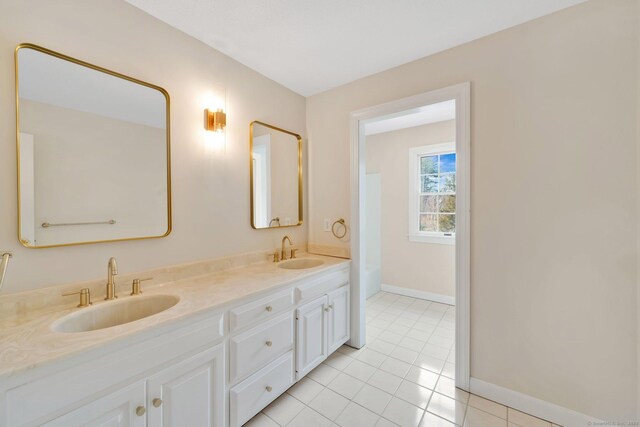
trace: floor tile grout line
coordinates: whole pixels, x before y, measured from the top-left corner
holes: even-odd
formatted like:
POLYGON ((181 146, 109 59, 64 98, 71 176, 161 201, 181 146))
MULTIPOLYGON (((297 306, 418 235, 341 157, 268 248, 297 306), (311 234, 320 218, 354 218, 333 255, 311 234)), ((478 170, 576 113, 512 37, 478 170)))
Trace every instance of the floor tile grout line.
MULTIPOLYGON (((422 353, 422 351, 418 351, 414 350, 404 347, 401 348, 412 351, 418 353, 418 355, 423 355, 429 356, 442 361, 446 363, 448 362, 448 358, 450 355, 452 350, 451 348, 447 354, 447 358, 445 359, 441 359, 435 356, 422 353)), ((374 349, 370 349, 368 350, 373 351, 381 354, 388 357, 393 357, 394 359, 402 361, 406 363, 410 363, 391 355, 392 354, 387 355, 378 351, 374 349)), ((397 347, 400 345, 396 345, 387 341, 384 341, 397 347)), ((361 362, 366 363, 372 366, 374 366, 364 361, 361 362)), ((444 350, 447 349, 444 347, 440 347, 444 350)), ((359 360, 361 359, 359 359, 354 357, 354 359, 359 360)), ((360 351, 366 347, 362 347, 364 348, 358 350, 360 351)))
MULTIPOLYGON (((385 332, 389 332, 397 334, 401 336, 401 338, 409 338, 413 339, 415 338, 408 337, 408 333, 414 330, 421 332, 428 332, 419 329, 415 329, 415 325, 407 328, 410 330, 403 334, 393 331, 389 330, 389 328, 383 328, 379 327, 376 329, 380 329, 383 331, 377 335, 373 338, 379 339, 393 345, 399 346, 401 341, 401 339, 397 344, 390 341, 386 340, 382 337, 380 335, 385 332)), ((428 337, 424 344, 429 344, 437 346, 442 348, 446 348, 448 347, 428 342, 433 338, 435 334, 435 330, 439 328, 435 325, 433 332, 429 332, 429 339, 428 337)), ((444 337, 439 335, 437 336, 446 339, 451 337, 444 337)), ((414 339, 417 341, 422 341, 424 340, 414 339)), ((453 339, 455 340, 455 336, 453 339)))
MULTIPOLYGON (((265 408, 264 407, 263 411, 259 412, 272 421, 277 425, 281 427, 283 427, 282 425, 272 418, 267 415, 267 414, 263 412, 265 408)), ((297 417, 297 414, 296 415, 297 417)))
MULTIPOLYGON (((438 416, 438 415, 428 411, 428 407, 434 394, 438 394, 464 404, 465 406, 465 417, 466 419, 466 414, 469 404, 469 398, 464 402, 456 398, 439 392, 434 389, 431 389, 413 381, 406 379, 406 374, 404 378, 393 374, 389 374, 401 379, 403 381, 407 381, 420 387, 422 387, 430 391, 430 396, 425 408, 424 409, 401 397, 396 394, 399 388, 394 391, 394 393, 390 393, 386 390, 381 389, 375 385, 371 384, 367 381, 363 381, 353 376, 346 372, 340 371, 346 375, 359 381, 363 382, 363 384, 368 385, 376 389, 389 394, 393 399, 394 397, 415 407, 422 411, 424 417, 424 413, 428 412, 432 414, 438 416)), ((351 399, 337 391, 330 389, 341 396, 351 401, 354 401, 351 399)), ((436 382, 436 386, 443 375, 439 374, 436 382)), ((355 398, 361 390, 361 389, 354 395, 354 399, 355 398)), ((357 402, 353 402, 361 407, 357 402)), ((444 376, 446 379, 451 379, 445 376, 444 376)), ((385 407, 385 411, 388 405, 388 403, 385 407)), ((328 385, 323 387, 329 388, 328 385)), ((375 369, 380 370, 380 367, 375 369)), ((375 367, 371 365, 370 366, 375 367)))
MULTIPOLYGON (((289 395, 290 396, 297 401, 303 405, 304 405, 304 408, 299 411, 285 426, 281 426, 281 427, 285 427, 291 423, 304 409, 308 409, 316 413, 324 418, 329 419, 329 418, 325 416, 313 408, 296 398, 295 396, 289 395)), ((330 420, 330 421, 334 422, 331 420, 330 420)))

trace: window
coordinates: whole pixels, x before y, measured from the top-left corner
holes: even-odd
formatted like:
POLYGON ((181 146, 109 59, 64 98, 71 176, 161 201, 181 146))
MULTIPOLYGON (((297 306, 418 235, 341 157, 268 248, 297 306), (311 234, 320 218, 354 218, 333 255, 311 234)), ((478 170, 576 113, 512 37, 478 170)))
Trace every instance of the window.
POLYGON ((456 220, 455 212, 456 208, 456 156, 454 143, 447 143, 420 147, 411 149, 409 158, 410 168, 409 239, 412 241, 434 243, 454 243, 456 220))

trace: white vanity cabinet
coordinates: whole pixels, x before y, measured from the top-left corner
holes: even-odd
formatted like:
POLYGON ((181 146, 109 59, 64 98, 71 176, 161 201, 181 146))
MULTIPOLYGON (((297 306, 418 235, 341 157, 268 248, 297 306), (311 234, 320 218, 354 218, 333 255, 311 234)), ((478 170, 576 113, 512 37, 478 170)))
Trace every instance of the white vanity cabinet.
POLYGON ((300 304, 296 312, 296 339, 296 367, 298 380, 318 365, 350 338, 350 316, 349 297, 350 293, 349 278, 349 268, 345 268, 318 276, 298 285, 296 291, 300 304))
POLYGON ((350 287, 346 284, 299 307, 296 314, 297 326, 297 358, 296 363, 297 379, 302 378, 317 366, 349 339, 350 312, 349 301, 350 287))
POLYGON ((229 378, 230 382, 229 403, 230 427, 239 427, 263 409, 297 381, 318 365, 340 346, 349 339, 349 270, 347 266, 341 269, 317 274, 293 284, 287 291, 282 291, 230 310, 230 327, 232 334, 229 340, 229 378))
POLYGON ((292 287, 283 292, 279 292, 230 310, 230 329, 234 332, 229 339, 229 380, 230 384, 229 399, 229 412, 230 426, 239 427, 260 411, 290 387, 295 381, 293 361, 294 357, 294 330, 295 326, 293 314, 295 300, 292 287))
POLYGON ((224 381, 223 345, 218 345, 153 375, 144 381, 140 381, 88 403, 49 422, 42 424, 47 427, 105 426, 114 427, 153 427, 186 426, 223 427, 224 423, 223 387, 224 381))
POLYGON ((151 427, 182 426, 178 419, 196 420, 189 424, 207 427, 225 427, 226 414, 224 318, 226 313, 214 312, 194 316, 169 325, 157 326, 141 336, 133 335, 94 350, 62 360, 58 364, 44 365, 0 383, 0 427, 55 426, 116 426, 151 427))
POLYGON ((338 267, 328 268, 262 291, 258 295, 239 298, 224 305, 153 326, 140 333, 127 335, 52 363, 45 363, 0 382, 0 427, 46 426, 51 427, 187 427, 240 427, 323 361, 349 339, 349 265, 342 262, 338 267))

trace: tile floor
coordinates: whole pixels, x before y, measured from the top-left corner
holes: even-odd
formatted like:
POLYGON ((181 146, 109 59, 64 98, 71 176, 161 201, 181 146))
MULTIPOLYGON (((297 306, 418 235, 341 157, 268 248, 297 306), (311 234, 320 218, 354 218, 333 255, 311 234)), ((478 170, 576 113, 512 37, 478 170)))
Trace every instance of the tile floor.
POLYGON ((359 351, 345 345, 246 424, 247 427, 322 427, 326 426, 357 427, 385 427, 389 426, 416 427, 447 427, 452 426, 477 427, 552 427, 550 423, 455 388, 454 383, 454 367, 455 353, 454 338, 455 307, 442 304, 381 292, 367 300, 367 345, 359 351))

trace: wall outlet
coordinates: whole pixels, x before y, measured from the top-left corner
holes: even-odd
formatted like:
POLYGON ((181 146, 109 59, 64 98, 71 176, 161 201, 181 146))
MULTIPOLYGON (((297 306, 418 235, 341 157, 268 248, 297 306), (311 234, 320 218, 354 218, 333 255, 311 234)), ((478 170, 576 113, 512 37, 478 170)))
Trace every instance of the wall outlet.
POLYGON ((330 222, 331 222, 330 218, 325 218, 324 221, 324 231, 326 232, 330 232, 331 230, 331 226, 330 222))

